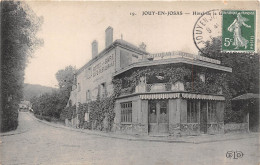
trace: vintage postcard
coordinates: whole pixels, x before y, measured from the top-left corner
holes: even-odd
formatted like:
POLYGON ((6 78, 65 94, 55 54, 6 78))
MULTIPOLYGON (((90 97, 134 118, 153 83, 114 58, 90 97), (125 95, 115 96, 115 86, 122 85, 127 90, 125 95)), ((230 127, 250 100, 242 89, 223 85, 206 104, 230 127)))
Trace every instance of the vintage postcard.
POLYGON ((1 1, 1 61, 0 164, 7 165, 21 164, 72 165, 78 164, 87 165, 227 165, 260 165, 259 134, 260 129, 259 116, 259 1, 253 1, 101 1, 1 1))

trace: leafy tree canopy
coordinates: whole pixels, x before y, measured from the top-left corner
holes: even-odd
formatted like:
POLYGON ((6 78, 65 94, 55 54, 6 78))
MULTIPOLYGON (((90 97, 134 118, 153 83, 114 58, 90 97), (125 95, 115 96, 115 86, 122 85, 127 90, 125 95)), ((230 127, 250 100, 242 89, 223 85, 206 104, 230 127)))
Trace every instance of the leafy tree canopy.
MULTIPOLYGON (((74 82, 74 75, 76 71, 75 67, 69 66, 68 66, 63 69, 59 70, 56 74, 56 77, 59 84, 59 90, 54 91, 51 93, 46 93, 38 97, 35 97, 31 99, 31 101, 33 105, 34 113, 38 115, 46 116, 51 117, 64 119, 64 116, 66 116, 63 111, 65 108, 69 99, 71 90, 72 90, 72 86, 74 82)), ((66 108, 66 112, 70 112, 66 108)))
POLYGON ((71 88, 74 82, 74 75, 76 71, 76 68, 71 66, 66 66, 68 67, 64 67, 66 68, 64 69, 59 70, 56 74, 56 78, 58 82, 59 86, 60 89, 63 90, 68 90, 70 93, 71 89, 71 88))
POLYGON ((17 125, 17 121, 18 113, 17 115, 18 104, 22 98, 23 93, 22 89, 24 80, 24 71, 29 59, 33 54, 35 49, 43 44, 43 42, 41 39, 37 38, 36 34, 40 28, 43 22, 43 18, 36 15, 29 7, 25 2, 13 1, 2 1, 1 4, 1 97, 1 116, 2 120, 1 125, 1 131, 5 131, 15 129, 17 125))
POLYGON ((201 55, 211 58, 216 59, 221 61, 222 65, 227 66, 232 68, 232 73, 230 73, 226 80, 228 84, 232 97, 233 97, 246 93, 259 93, 259 54, 255 53, 250 54, 246 53, 231 53, 221 52, 221 38, 214 38, 212 42, 213 43, 207 43, 205 48, 202 49, 203 54, 201 55))

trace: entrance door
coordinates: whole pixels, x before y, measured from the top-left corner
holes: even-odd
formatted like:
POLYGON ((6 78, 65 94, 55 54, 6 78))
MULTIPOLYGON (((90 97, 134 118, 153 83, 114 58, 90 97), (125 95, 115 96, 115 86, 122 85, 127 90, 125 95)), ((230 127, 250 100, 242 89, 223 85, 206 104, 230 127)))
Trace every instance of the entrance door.
POLYGON ((149 133, 154 134, 159 134, 168 133, 168 101, 166 100, 151 100, 148 102, 149 106, 149 133))
POLYGON ((207 102, 205 101, 201 101, 200 116, 200 132, 203 133, 207 133, 207 102))

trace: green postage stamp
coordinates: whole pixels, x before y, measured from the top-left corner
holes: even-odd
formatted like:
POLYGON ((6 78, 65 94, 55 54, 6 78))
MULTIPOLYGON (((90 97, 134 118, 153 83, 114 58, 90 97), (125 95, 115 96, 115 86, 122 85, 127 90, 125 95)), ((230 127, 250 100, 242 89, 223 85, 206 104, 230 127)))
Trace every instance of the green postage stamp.
POLYGON ((223 10, 222 13, 223 18, 222 21, 222 51, 229 52, 255 52, 256 48, 256 35, 255 31, 256 25, 256 11, 231 10, 223 10))

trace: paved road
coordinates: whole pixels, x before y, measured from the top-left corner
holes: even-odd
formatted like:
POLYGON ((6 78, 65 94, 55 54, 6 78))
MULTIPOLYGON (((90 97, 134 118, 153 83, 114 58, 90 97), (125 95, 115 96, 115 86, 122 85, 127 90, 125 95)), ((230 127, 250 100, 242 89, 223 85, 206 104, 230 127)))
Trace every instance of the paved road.
POLYGON ((6 136, 0 136, 1 140, 0 149, 0 163, 4 165, 27 164, 53 164, 57 165, 78 164, 108 164, 137 165, 141 164, 148 165, 182 165, 186 164, 193 165, 208 165, 213 164, 218 165, 223 164, 228 165, 232 164, 251 165, 257 165, 259 158, 259 144, 257 136, 254 138, 199 144, 181 143, 145 142, 147 141, 130 141, 121 139, 117 139, 86 134, 65 129, 56 128, 38 121, 24 111, 19 114, 19 126, 18 130, 22 133, 6 136), (226 158, 226 152, 231 150, 243 151, 244 155, 243 158, 237 159, 230 159, 226 158))

